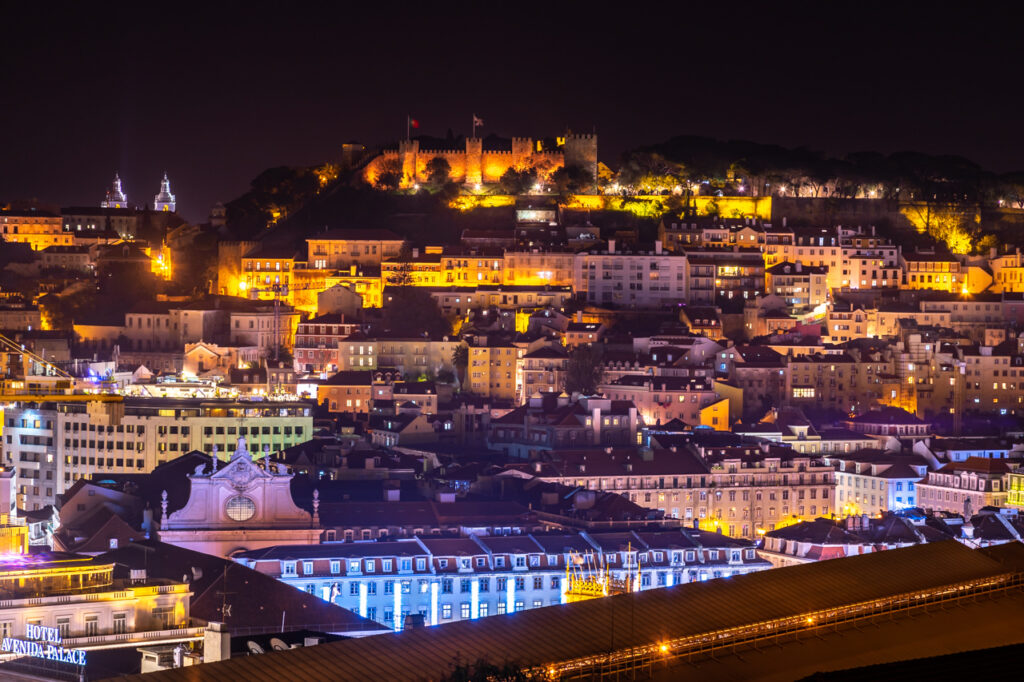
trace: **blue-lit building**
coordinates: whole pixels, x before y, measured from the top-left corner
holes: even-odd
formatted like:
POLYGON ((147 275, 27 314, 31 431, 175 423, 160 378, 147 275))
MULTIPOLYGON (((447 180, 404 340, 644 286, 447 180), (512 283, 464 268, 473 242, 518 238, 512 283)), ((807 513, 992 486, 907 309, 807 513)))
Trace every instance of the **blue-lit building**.
POLYGON ((757 555, 751 543, 708 532, 686 529, 648 532, 569 533, 463 537, 421 536, 407 539, 280 546, 239 553, 233 558, 241 563, 399 631, 408 615, 421 613, 427 626, 565 603, 566 571, 581 562, 584 569, 607 570, 616 580, 632 575, 641 590, 738 575, 772 567, 757 555))

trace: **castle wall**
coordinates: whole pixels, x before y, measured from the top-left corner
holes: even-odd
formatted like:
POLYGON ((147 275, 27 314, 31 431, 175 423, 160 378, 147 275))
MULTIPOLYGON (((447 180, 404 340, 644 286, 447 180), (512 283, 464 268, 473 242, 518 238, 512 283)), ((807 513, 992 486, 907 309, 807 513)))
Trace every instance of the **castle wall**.
POLYGON ((396 159, 401 163, 403 175, 402 187, 427 181, 427 165, 431 159, 439 156, 447 161, 451 169, 451 181, 458 183, 471 184, 482 183, 496 183, 509 168, 535 167, 540 177, 546 178, 556 169, 568 163, 576 163, 587 169, 596 179, 597 165, 597 141, 595 135, 567 137, 563 151, 535 152, 536 142, 531 138, 512 138, 511 151, 483 151, 480 138, 466 139, 464 150, 435 150, 421 149, 417 140, 401 141, 397 150, 386 150, 368 164, 364 172, 364 178, 369 184, 374 184, 384 164, 396 159))

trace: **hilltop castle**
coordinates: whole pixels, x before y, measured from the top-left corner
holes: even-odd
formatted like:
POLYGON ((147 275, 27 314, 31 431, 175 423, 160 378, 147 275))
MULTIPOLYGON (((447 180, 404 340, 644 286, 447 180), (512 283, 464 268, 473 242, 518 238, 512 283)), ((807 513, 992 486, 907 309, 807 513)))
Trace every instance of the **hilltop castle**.
POLYGON ((587 170, 593 178, 597 179, 597 135, 569 135, 555 139, 553 145, 531 138, 512 137, 510 149, 505 145, 494 145, 501 148, 485 148, 483 139, 466 137, 464 149, 421 149, 419 139, 401 141, 397 149, 385 150, 367 165, 363 176, 373 185, 386 162, 395 159, 400 160, 403 176, 402 187, 427 180, 426 164, 435 157, 445 158, 451 168, 450 177, 452 181, 465 184, 496 183, 509 167, 519 168, 534 167, 543 178, 560 167, 575 165, 587 170))

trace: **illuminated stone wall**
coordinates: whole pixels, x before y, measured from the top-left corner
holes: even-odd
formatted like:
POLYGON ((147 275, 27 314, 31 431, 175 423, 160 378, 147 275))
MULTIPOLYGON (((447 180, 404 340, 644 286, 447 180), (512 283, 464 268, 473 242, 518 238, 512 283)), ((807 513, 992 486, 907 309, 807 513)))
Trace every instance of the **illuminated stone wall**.
POLYGON ((421 149, 418 140, 401 141, 397 149, 385 150, 368 164, 363 177, 371 184, 375 184, 385 163, 397 160, 401 165, 403 175, 402 186, 407 187, 427 181, 427 165, 434 157, 441 157, 449 163, 451 181, 465 184, 496 183, 509 168, 523 169, 534 167, 542 178, 546 178, 555 170, 568 162, 586 168, 595 178, 597 171, 597 139, 595 135, 573 135, 565 138, 562 147, 556 151, 538 151, 538 142, 531 138, 512 138, 510 150, 484 150, 480 138, 467 138, 463 149, 447 149, 439 150, 421 149))

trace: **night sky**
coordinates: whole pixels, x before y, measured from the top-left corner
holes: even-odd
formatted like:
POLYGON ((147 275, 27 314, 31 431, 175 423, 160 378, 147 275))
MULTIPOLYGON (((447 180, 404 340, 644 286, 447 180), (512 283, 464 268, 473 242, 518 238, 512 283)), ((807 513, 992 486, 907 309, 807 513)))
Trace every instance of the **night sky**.
POLYGON ((770 10, 751 10, 743 3, 704 3, 700 11, 675 3, 663 11, 652 3, 503 3, 441 4, 335 3, 330 10, 281 2, 273 9, 187 9, 165 1, 143 10, 140 3, 113 9, 91 3, 6 7, 0 27, 0 201, 35 198, 58 205, 97 205, 116 169, 132 202, 151 202, 164 169, 169 173, 182 215, 202 221, 213 203, 238 197, 261 170, 276 165, 313 164, 337 158, 341 142, 357 140, 371 147, 403 137, 406 112, 420 120, 425 135, 467 134, 473 112, 486 121, 481 134, 552 136, 570 127, 576 132, 599 132, 601 159, 614 163, 624 149, 686 134, 804 146, 838 155, 865 149, 960 154, 998 172, 1024 168, 1019 27, 1000 10, 939 13, 930 7, 897 15, 890 6, 861 3, 773 4, 770 10))

